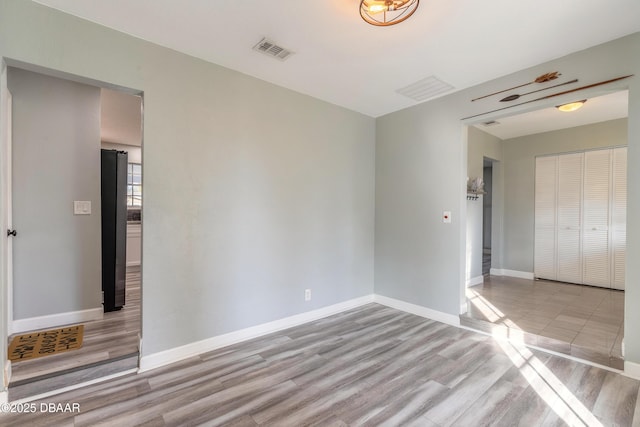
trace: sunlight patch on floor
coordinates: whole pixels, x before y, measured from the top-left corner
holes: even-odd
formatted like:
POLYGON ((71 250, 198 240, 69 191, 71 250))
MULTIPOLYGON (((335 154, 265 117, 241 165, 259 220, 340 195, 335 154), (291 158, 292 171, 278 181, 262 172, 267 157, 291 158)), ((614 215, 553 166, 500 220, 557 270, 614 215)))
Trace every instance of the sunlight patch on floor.
POLYGON ((494 323, 499 320, 506 316, 501 311, 482 296, 472 289, 468 288, 466 290, 466 296, 469 301, 491 322, 494 323))
POLYGON ((522 332, 510 328, 518 328, 513 321, 505 317, 504 313, 475 291, 467 288, 466 295, 469 300, 492 324, 499 320, 510 329, 495 328, 493 334, 500 346, 530 385, 536 392, 562 420, 571 426, 587 426, 594 427, 603 426, 600 422, 571 392, 523 343, 524 337, 522 332))
POLYGON ((520 372, 535 391, 560 418, 570 426, 579 426, 602 427, 602 424, 540 360, 524 345, 498 339, 496 340, 515 366, 519 368, 520 372))

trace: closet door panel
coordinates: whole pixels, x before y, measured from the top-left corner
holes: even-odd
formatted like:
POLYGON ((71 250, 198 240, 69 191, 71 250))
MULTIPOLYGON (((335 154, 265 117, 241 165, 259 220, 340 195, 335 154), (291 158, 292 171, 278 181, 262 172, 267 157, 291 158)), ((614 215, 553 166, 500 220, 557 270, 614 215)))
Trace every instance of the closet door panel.
POLYGON ((626 231, 617 231, 613 230, 613 257, 612 270, 613 276, 611 286, 613 288, 623 290, 625 289, 625 279, 626 257, 626 231))
POLYGON ((598 150, 585 153, 584 194, 584 222, 587 229, 595 227, 601 230, 607 230, 609 223, 609 208, 610 186, 611 160, 611 150, 598 150))
POLYGON ((557 237, 557 280, 565 282, 581 284, 583 280, 582 255, 581 248, 581 231, 578 229, 559 229, 557 237))
POLYGON ((618 289, 625 289, 626 241, 626 218, 627 196, 627 147, 613 149, 612 194, 611 232, 612 236, 611 242, 612 252, 612 287, 618 289))
POLYGON ((557 276, 556 228, 557 206, 556 202, 557 190, 557 170, 558 160, 557 156, 536 157, 535 182, 535 224, 534 255, 534 277, 556 280, 557 276))
POLYGON ((546 157, 540 157, 536 158, 535 186, 535 227, 556 227, 556 211, 557 207, 556 202, 557 168, 558 156, 550 156, 546 157))
POLYGON ((557 233, 557 280, 574 283, 582 283, 583 278, 582 257, 582 242, 581 235, 583 184, 583 165, 584 153, 560 155, 558 159, 557 233))
POLYGON ((535 233, 534 275, 538 278, 553 280, 557 280, 556 267, 556 232, 554 228, 536 228, 535 233))
POLYGON ((584 237, 583 253, 584 277, 583 282, 586 284, 605 287, 610 287, 611 283, 610 266, 609 235, 608 231, 604 230, 593 231, 585 232, 584 237))
POLYGON ((586 151, 584 159, 584 212, 583 217, 584 221, 583 236, 583 281, 587 284, 607 287, 611 286, 611 277, 610 273, 611 255, 609 243, 610 200, 611 150, 586 151))

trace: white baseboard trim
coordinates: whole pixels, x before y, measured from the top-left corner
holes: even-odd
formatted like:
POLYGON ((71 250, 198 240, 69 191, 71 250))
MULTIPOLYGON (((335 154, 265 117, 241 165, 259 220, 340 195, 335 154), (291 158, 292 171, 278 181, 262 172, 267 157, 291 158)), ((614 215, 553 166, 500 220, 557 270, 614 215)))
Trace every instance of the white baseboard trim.
POLYGON ((640 364, 628 361, 624 361, 624 375, 632 378, 638 380, 640 380, 640 364))
POLYGON ((0 392, 0 405, 8 403, 8 393, 7 391, 4 391, 0 392))
POLYGON ((375 293, 373 300, 374 302, 393 308, 423 317, 444 323, 454 326, 460 326, 460 320, 458 316, 453 315, 428 308, 399 300, 376 294, 375 293))
POLYGON ((500 269, 490 268, 490 275, 501 276, 506 276, 534 280, 534 273, 530 272, 516 271, 517 270, 500 269))
POLYGON ((103 307, 71 312, 61 313, 50 315, 23 319, 13 320, 9 334, 12 334, 49 328, 75 323, 85 322, 95 320, 99 320, 103 318, 103 307))
POLYGON ((468 309, 468 303, 466 302, 464 303, 462 303, 460 307, 460 310, 459 314, 463 314, 467 313, 468 309))
POLYGON ((473 278, 468 279, 466 282, 466 286, 467 288, 470 287, 485 283, 484 282, 484 276, 480 275, 482 276, 477 276, 473 278))
POLYGON ((141 357, 138 372, 140 373, 183 360, 190 357, 268 334, 316 320, 367 304, 374 302, 374 295, 369 295, 285 318, 225 334, 141 357))
POLYGON ((12 369, 11 360, 6 360, 4 365, 3 374, 3 388, 7 390, 10 383, 10 382, 12 374, 12 369))
POLYGON ((36 395, 29 396, 12 402, 10 403, 14 404, 28 403, 34 401, 41 400, 64 393, 92 385, 104 382, 127 375, 136 373, 137 369, 133 368, 128 370, 119 372, 103 377, 98 378, 69 386, 60 388, 36 395))

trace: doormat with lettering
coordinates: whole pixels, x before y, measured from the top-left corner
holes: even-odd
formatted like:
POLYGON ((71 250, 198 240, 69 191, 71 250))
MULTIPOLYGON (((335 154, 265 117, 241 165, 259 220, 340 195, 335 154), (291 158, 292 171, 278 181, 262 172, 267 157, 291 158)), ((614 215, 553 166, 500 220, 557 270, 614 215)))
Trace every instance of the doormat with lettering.
POLYGON ((82 346, 84 325, 74 326, 51 330, 30 333, 14 337, 10 343, 8 356, 11 361, 18 361, 31 359, 72 350, 78 349, 82 346))

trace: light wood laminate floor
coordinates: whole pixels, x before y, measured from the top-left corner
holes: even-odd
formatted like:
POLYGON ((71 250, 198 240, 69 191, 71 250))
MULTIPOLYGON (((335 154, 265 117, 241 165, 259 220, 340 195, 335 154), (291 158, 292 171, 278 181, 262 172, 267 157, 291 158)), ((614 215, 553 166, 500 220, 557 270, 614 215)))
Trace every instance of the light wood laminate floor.
MULTIPOLYGON (((9 390, 9 395, 12 399, 12 389, 19 387, 25 388, 24 384, 34 384, 31 390, 26 390, 27 394, 36 394, 47 390, 42 390, 34 383, 43 378, 52 378, 62 373, 74 372, 85 367, 93 367, 125 358, 131 358, 137 367, 137 358, 141 325, 140 296, 140 267, 127 267, 125 306, 121 310, 105 313, 103 319, 97 321, 85 322, 83 344, 80 349, 30 360, 12 362, 12 375, 9 390)), ((21 391, 19 397, 24 397, 25 391, 21 391)), ((104 375, 112 373, 107 370, 104 375)), ((58 381, 57 385, 63 384, 58 381)))
POLYGON ((524 347, 464 329, 450 326, 376 304, 370 304, 327 318, 207 353, 146 373, 129 375, 46 399, 46 403, 79 403, 80 413, 32 414, 1 414, 0 424, 4 426, 45 426, 54 425, 97 426, 292 426, 485 426, 555 426, 559 425, 620 426, 639 425, 638 394, 639 382, 616 373, 524 347))
POLYGON ((465 317, 482 320, 507 327, 512 331, 524 331, 526 342, 542 347, 568 354, 619 369, 623 368, 622 341, 624 334, 624 292, 616 290, 542 280, 531 280, 500 276, 485 276, 484 283, 467 289, 468 311, 461 319, 465 324, 465 317))

